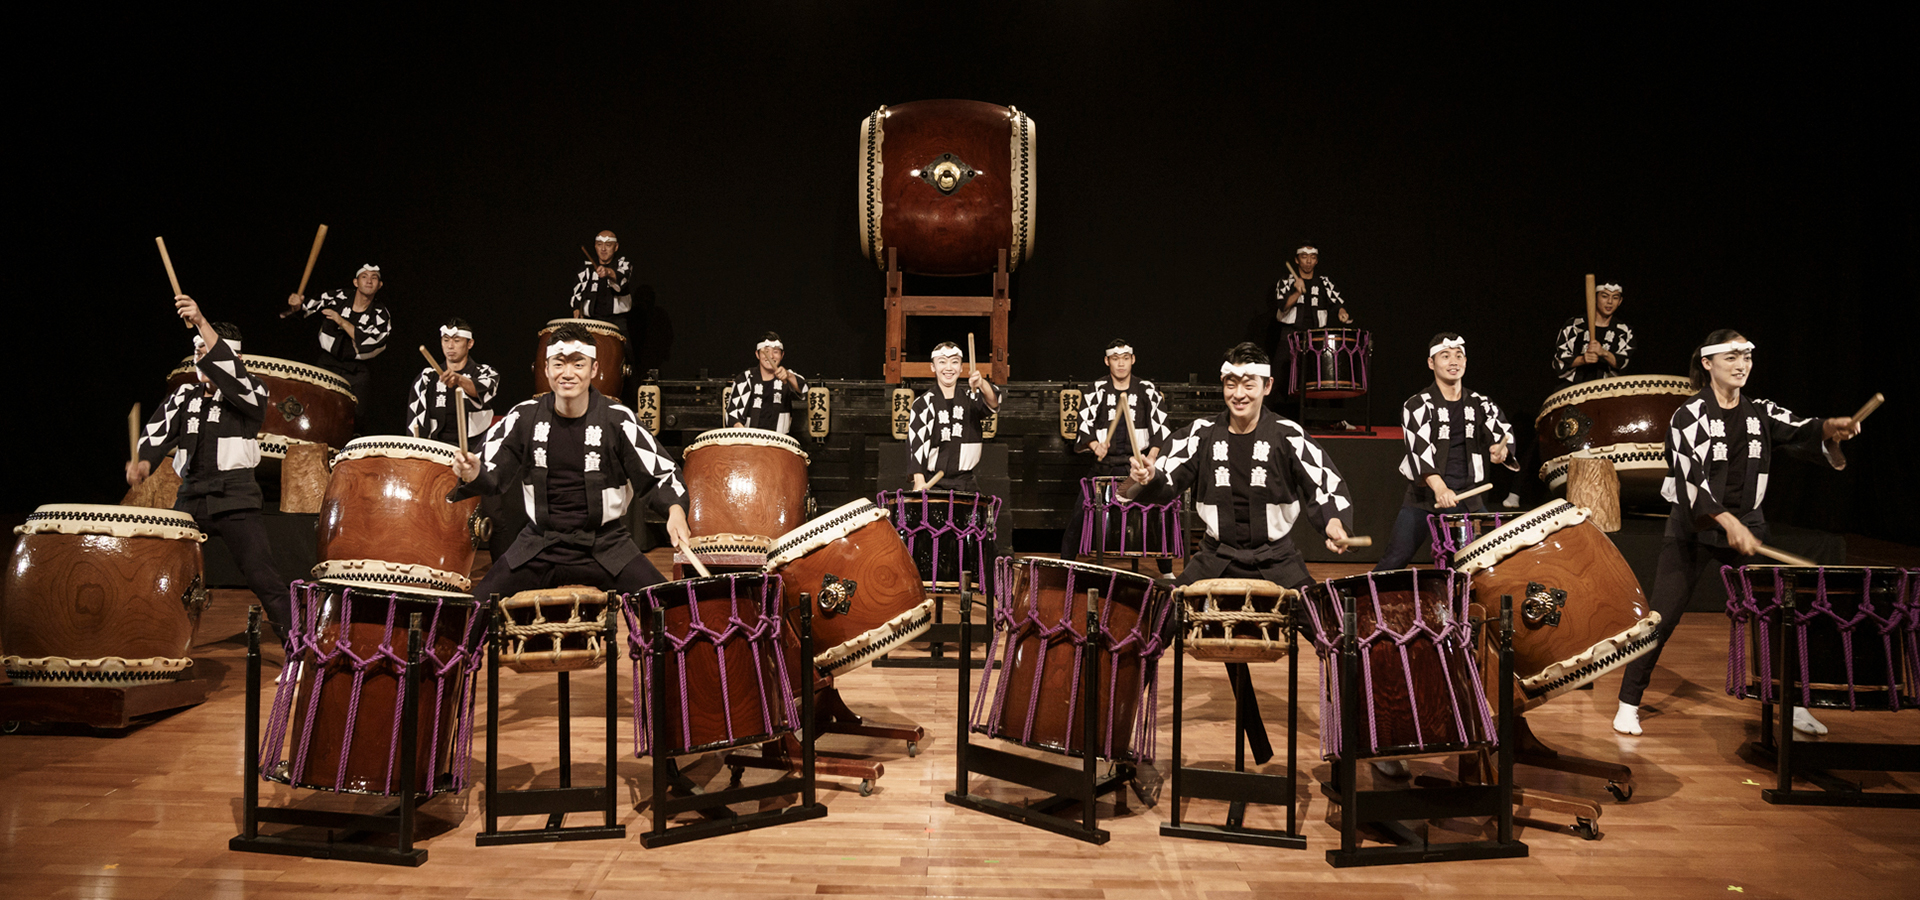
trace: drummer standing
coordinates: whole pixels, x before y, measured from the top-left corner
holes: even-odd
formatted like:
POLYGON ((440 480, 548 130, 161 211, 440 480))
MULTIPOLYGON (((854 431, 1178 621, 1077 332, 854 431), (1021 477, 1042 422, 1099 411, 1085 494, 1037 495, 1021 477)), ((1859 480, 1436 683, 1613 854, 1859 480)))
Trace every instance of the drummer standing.
MULTIPOLYGON (((1087 477, 1126 477, 1136 446, 1145 448, 1143 455, 1150 469, 1159 459, 1164 442, 1171 436, 1166 420, 1164 396, 1151 381, 1133 378, 1132 370, 1137 357, 1129 342, 1118 338, 1110 342, 1104 354, 1110 377, 1094 384, 1080 411, 1075 452, 1090 452, 1096 457, 1087 477), (1120 402, 1127 403, 1134 428, 1127 427, 1128 417, 1119 411, 1120 402), (1109 445, 1104 438, 1111 432, 1113 440, 1109 445), (1117 416, 1120 427, 1113 428, 1117 416)), ((1072 560, 1078 557, 1084 523, 1082 516, 1070 514, 1063 538, 1061 559, 1072 560)), ((1169 560, 1159 559, 1162 573, 1168 572, 1169 560)))
POLYGON ((755 348, 756 366, 745 370, 733 383, 726 410, 726 425, 763 429, 788 434, 794 419, 795 399, 805 397, 808 383, 800 374, 783 367, 784 346, 778 334, 770 331, 765 333, 755 348))
MULTIPOLYGON (((1722 329, 1711 332, 1694 353, 1688 369, 1697 393, 1672 414, 1665 446, 1669 472, 1661 493, 1672 504, 1649 604, 1660 617, 1655 647, 1625 667, 1613 728, 1622 734, 1642 734, 1638 708, 1660 654, 1685 609, 1694 585, 1708 567, 1744 565, 1765 541, 1768 530, 1760 506, 1765 497, 1774 445, 1811 455, 1816 446, 1823 461, 1839 470, 1847 464, 1838 442, 1857 436, 1861 427, 1850 417, 1819 419, 1801 417, 1770 401, 1742 396, 1753 367, 1753 344, 1735 330, 1722 329)), ((1795 707, 1793 728, 1813 735, 1827 730, 1802 707, 1795 707)))
MULTIPOLYGON (((1329 456, 1299 425, 1264 408, 1263 401, 1273 388, 1269 358, 1254 343, 1241 343, 1228 351, 1220 370, 1227 416, 1199 419, 1171 437, 1166 454, 1149 467, 1141 456, 1130 459, 1131 494, 1145 502, 1161 502, 1191 487, 1194 491, 1194 510, 1206 527, 1200 550, 1190 557, 1178 578, 1179 585, 1219 577, 1262 579, 1296 589, 1312 582, 1303 559, 1288 535, 1302 514, 1326 536, 1328 549, 1342 554, 1353 504, 1346 482, 1329 456)), ((1227 666, 1256 762, 1263 762, 1272 756, 1244 662, 1227 666)))
POLYGON ((981 424, 997 410, 1000 401, 996 387, 975 368, 969 374, 965 390, 958 385, 964 354, 954 342, 943 342, 935 347, 930 356, 936 379, 936 386, 917 397, 912 405, 908 436, 909 457, 920 467, 913 473, 913 491, 923 490, 935 472, 943 473, 940 488, 981 493, 973 471, 981 459, 984 439, 981 424))
POLYGON ((1487 481, 1491 465, 1518 466, 1511 453, 1512 430, 1500 408, 1487 396, 1463 388, 1467 360, 1464 338, 1446 331, 1431 338, 1427 364, 1436 377, 1433 385, 1409 398, 1403 406, 1402 423, 1406 452, 1398 469, 1410 482, 1382 559, 1373 571, 1401 569, 1429 542, 1427 515, 1486 511, 1481 497, 1471 497, 1464 506, 1454 494, 1487 481))
POLYGON ((666 530, 677 545, 687 541, 686 493, 676 464, 628 410, 590 387, 597 363, 593 335, 582 325, 567 322, 556 329, 546 349, 545 370, 553 391, 515 405, 486 437, 480 454, 458 451, 453 468, 464 483, 449 494, 448 501, 509 492, 522 498, 530 522, 471 592, 478 598, 575 583, 629 593, 664 580, 636 545, 622 518, 633 499, 643 494, 666 519, 666 530))
MULTIPOLYGON (((1318 250, 1309 244, 1296 249, 1294 270, 1276 283, 1274 316, 1280 326, 1274 359, 1291 359, 1290 336, 1297 331, 1335 327, 1351 323, 1352 319, 1346 308, 1344 299, 1329 280, 1316 274, 1318 250)), ((1284 393, 1292 393, 1296 387, 1289 382, 1284 393)))
POLYGON ((325 318, 318 333, 320 351, 316 364, 345 378, 356 398, 356 431, 363 431, 371 382, 368 362, 382 353, 392 332, 392 320, 388 308, 374 299, 383 286, 381 268, 366 263, 356 271, 352 293, 345 290, 326 292, 311 300, 296 293, 288 297, 289 310, 282 315, 301 314, 303 318, 318 314, 325 318))
POLYGON ((470 445, 460 449, 472 449, 471 445, 480 438, 493 421, 492 404, 499 389, 499 374, 491 366, 471 360, 470 351, 475 342, 470 324, 456 316, 440 328, 440 344, 445 362, 445 371, 438 373, 431 367, 424 367, 412 385, 408 407, 408 432, 412 437, 460 446, 460 430, 450 408, 457 403, 467 416, 466 434, 470 445))
POLYGON ((630 290, 631 267, 627 258, 618 252, 620 242, 611 230, 603 230, 595 237, 593 251, 594 259, 582 262, 571 297, 572 317, 589 318, 608 322, 616 326, 624 336, 627 332, 626 313, 630 310, 632 301, 630 290))
POLYGON ((197 381, 178 387, 146 423, 137 445, 139 459, 126 464, 127 484, 137 487, 170 451, 175 451, 174 468, 182 479, 174 509, 192 515, 200 531, 224 540, 238 568, 266 612, 269 622, 284 641, 291 621, 289 583, 273 566, 270 545, 261 516, 262 493, 254 474, 261 455, 257 438, 270 397, 266 385, 247 371, 241 359, 241 331, 231 323, 210 324, 190 296, 175 297, 177 314, 197 330, 193 340, 197 381))
POLYGON ((1556 336, 1553 369, 1556 377, 1572 384, 1618 375, 1627 368, 1634 338, 1632 328, 1614 318, 1623 301, 1623 291, 1619 284, 1598 285, 1595 294, 1595 321, 1590 329, 1585 316, 1576 316, 1565 323, 1556 336))

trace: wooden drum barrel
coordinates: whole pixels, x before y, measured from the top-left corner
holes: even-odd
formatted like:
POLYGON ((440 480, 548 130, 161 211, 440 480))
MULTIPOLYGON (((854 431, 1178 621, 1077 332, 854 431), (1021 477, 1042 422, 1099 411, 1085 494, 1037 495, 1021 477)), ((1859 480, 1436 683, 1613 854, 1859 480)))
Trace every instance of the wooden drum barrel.
MULTIPOLYGON (((356 398, 343 378, 320 368, 273 357, 242 354, 241 359, 248 372, 264 382, 269 390, 269 405, 260 433, 262 457, 284 459, 289 438, 336 448, 344 446, 354 433, 356 398)), ((190 357, 168 375, 170 389, 194 382, 198 376, 190 357)))
POLYGON ((838 508, 777 539, 771 546, 765 571, 781 575, 788 626, 798 633, 797 607, 802 593, 813 603, 814 666, 834 675, 850 670, 925 632, 931 623, 932 607, 912 558, 884 510, 863 499, 838 508))
POLYGON ((773 538, 796 529, 805 521, 809 460, 796 440, 772 430, 732 427, 706 431, 688 445, 684 453, 684 478, 689 497, 688 526, 695 537, 724 534, 755 535, 773 538))
POLYGON ((864 254, 884 270, 888 248, 896 248, 899 270, 919 275, 962 276, 994 272, 999 250, 1007 250, 1009 272, 1032 255, 1036 218, 1036 128, 1032 119, 1015 108, 968 100, 928 100, 880 108, 863 120, 860 141, 859 240, 864 254))
POLYGON ((476 497, 450 504, 445 497, 459 482, 451 467, 454 449, 451 445, 399 436, 369 436, 350 441, 336 458, 317 523, 317 563, 312 575, 334 581, 419 586, 445 591, 467 591, 475 553, 473 537, 482 526, 476 497))
POLYGON ((545 371, 547 346, 551 343, 553 332, 564 324, 572 323, 583 325, 594 337, 597 367, 591 386, 615 402, 622 402, 622 393, 628 371, 626 338, 613 323, 594 319, 563 318, 550 320, 538 333, 536 357, 532 366, 536 394, 549 393, 552 389, 545 371))
POLYGON ((1696 392, 1687 378, 1677 376, 1645 375, 1597 379, 1563 389, 1548 396, 1536 421, 1542 480, 1555 490, 1565 486, 1570 459, 1577 452, 1612 461, 1619 477, 1621 502, 1624 508, 1667 508, 1658 491, 1666 474, 1665 443, 1671 418, 1680 405, 1696 392))
POLYGON ((0 592, 4 599, 0 627, 6 673, 17 683, 56 686, 122 686, 175 679, 189 666, 193 634, 208 598, 202 580, 201 544, 205 539, 189 515, 171 510, 88 504, 56 504, 39 506, 16 531, 19 537, 0 592))

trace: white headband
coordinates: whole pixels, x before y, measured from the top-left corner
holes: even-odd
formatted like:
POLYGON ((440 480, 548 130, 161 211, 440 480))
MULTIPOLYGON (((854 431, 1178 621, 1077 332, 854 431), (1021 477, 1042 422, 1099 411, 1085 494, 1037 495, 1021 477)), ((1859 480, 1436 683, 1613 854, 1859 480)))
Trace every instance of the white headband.
POLYGON ((596 243, 617 243, 617 237, 609 235, 598 235, 594 238, 596 243))
MULTIPOLYGON (((231 351, 238 356, 241 352, 241 342, 236 340, 223 338, 222 340, 226 343, 231 351)), ((192 337, 194 349, 198 352, 203 352, 206 346, 203 338, 197 334, 192 337)))
POLYGON ((557 341, 548 345, 545 356, 549 359, 578 353, 589 359, 597 359, 597 350, 594 344, 575 341, 557 341))
POLYGON ((930 356, 930 360, 938 360, 950 356, 958 359, 964 355, 962 351, 956 346, 954 347, 938 348, 933 351, 930 356))
POLYGON ((1239 365, 1234 365, 1223 362, 1220 372, 1223 377, 1244 377, 1248 375, 1256 375, 1263 378, 1271 378, 1271 365, 1264 363, 1250 363, 1239 365))
POLYGON ((1300 247, 1296 251, 1296 255, 1304 253, 1310 253, 1317 256, 1318 252, 1316 248, 1310 245, 1300 247))
POLYGON ((1108 348, 1105 353, 1105 358, 1110 358, 1117 355, 1131 355, 1135 353, 1132 347, 1128 345, 1119 346, 1108 348))
POLYGON ((465 338, 471 340, 473 336, 472 332, 467 329, 444 325, 439 328, 439 332, 443 337, 448 336, 465 338))
POLYGON ((1464 353, 1465 342, 1463 338, 1453 338, 1449 339, 1444 339, 1430 348, 1429 353, 1430 358, 1447 349, 1458 348, 1464 353))
POLYGON ((1605 291, 1615 293, 1621 293, 1623 289, 1619 284, 1608 283, 1596 286, 1596 292, 1605 291))
POLYGON ((356 278, 365 273, 371 272, 377 275, 381 273, 380 267, 370 264, 365 264, 357 270, 355 274, 356 278))
POLYGON ((1751 341, 1740 341, 1738 342, 1726 342, 1709 345, 1700 348, 1699 355, 1703 358, 1726 352, 1737 352, 1741 351, 1752 352, 1756 347, 1751 341))
POLYGON ((771 348, 784 350, 784 344, 778 340, 763 340, 756 345, 756 352, 761 349, 771 348))

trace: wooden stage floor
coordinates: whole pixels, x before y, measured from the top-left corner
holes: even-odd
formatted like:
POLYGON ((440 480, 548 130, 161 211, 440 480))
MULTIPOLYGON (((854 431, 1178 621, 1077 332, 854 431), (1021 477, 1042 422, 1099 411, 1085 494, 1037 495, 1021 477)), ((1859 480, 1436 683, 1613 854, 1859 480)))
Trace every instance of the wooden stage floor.
MULTIPOLYGON (((1757 735, 1758 709, 1723 692, 1728 620, 1696 612, 1679 629, 1649 692, 1645 737, 1622 738, 1609 730, 1618 674, 1530 713, 1536 733, 1562 751, 1631 764, 1638 786, 1630 802, 1614 802, 1599 781, 1522 768, 1521 785, 1603 800, 1602 838, 1592 842, 1536 824, 1517 829, 1531 851, 1526 859, 1335 870, 1323 855, 1338 842, 1318 787, 1301 782, 1308 850, 1278 850, 1159 837, 1165 809, 1100 808, 1112 842, 1093 846, 944 803, 953 780, 956 673, 950 670, 860 669, 840 682, 851 707, 877 721, 918 723, 929 731, 916 758, 899 743, 829 735, 822 748, 873 754, 888 770, 869 798, 844 781, 823 783, 827 818, 653 850, 643 849, 636 836, 646 827, 651 760, 633 758, 627 670, 621 671, 621 818, 631 833, 627 840, 476 848, 473 835, 484 826, 480 787, 426 804, 420 840, 432 858, 418 869, 230 852, 226 841, 238 832, 244 687, 244 591, 219 591, 200 629, 197 666, 220 685, 208 702, 115 735, 59 726, 31 726, 0 738, 0 880, 11 896, 43 898, 309 898, 389 894, 411 898, 611 898, 836 896, 840 897, 1227 898, 1342 896, 1773 897, 1909 898, 1920 894, 1920 811, 1769 806, 1759 796, 1772 772, 1741 749, 1757 735)), ((502 778, 509 787, 554 786, 554 677, 503 673, 502 778)), ((1188 666, 1188 761, 1230 765, 1230 700, 1220 665, 1188 666)), ((1920 742, 1920 713, 1823 713, 1833 739, 1920 742)), ((1317 782, 1331 771, 1318 757, 1317 665, 1309 652, 1302 664, 1303 769, 1317 782)), ((1284 667, 1255 668, 1270 731, 1283 748, 1284 667)), ((583 717, 574 724, 577 784, 605 776, 596 756, 600 723, 583 717)), ((261 794, 269 803, 340 807, 343 799, 266 784, 261 794)), ((598 716, 602 675, 575 675, 575 716, 598 716)), ((1171 659, 1163 660, 1159 748, 1169 752, 1171 659)), ((1868 788, 1920 792, 1920 776, 1862 774, 1868 788)), ((726 771, 710 756, 690 768, 695 778, 722 786, 726 771)), ((1473 836, 1472 822, 1433 827, 1433 841, 1473 836)), ((1194 802, 1188 819, 1218 822, 1224 805, 1194 802)), ((1283 812, 1254 809, 1249 825, 1283 826, 1283 812)), ((1415 772, 1441 773, 1451 762, 1414 760, 1415 772)), ((480 781, 484 735, 475 736, 474 780, 480 781)), ((1345 574, 1354 566, 1316 566, 1318 576, 1345 574)), ((976 779, 974 790, 1016 797, 976 779)), ((502 827, 536 827, 526 818, 502 827)))

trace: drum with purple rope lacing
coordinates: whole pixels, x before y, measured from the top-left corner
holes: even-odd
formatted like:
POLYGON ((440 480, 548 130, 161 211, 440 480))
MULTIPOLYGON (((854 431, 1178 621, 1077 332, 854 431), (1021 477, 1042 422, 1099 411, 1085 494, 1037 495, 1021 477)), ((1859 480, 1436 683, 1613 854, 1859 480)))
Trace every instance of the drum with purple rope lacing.
POLYGON ((794 680, 783 644, 790 639, 781 612, 782 580, 779 574, 733 573, 656 584, 624 598, 623 607, 633 671, 635 755, 659 758, 763 742, 797 730, 799 719, 794 680), (653 670, 655 633, 665 628, 664 678, 667 707, 655 709, 653 670))
POLYGON ((992 546, 1001 504, 999 497, 962 491, 936 489, 924 491, 887 491, 877 494, 876 505, 887 511, 920 572, 921 581, 928 590, 956 592, 963 589, 960 579, 962 571, 970 573, 969 582, 982 593, 992 594, 992 578, 986 573, 993 556, 992 546))
POLYGON ((1340 399, 1362 396, 1368 392, 1368 373, 1371 350, 1370 332, 1357 328, 1324 328, 1291 332, 1287 337, 1293 361, 1289 375, 1290 394, 1303 392, 1309 398, 1340 399))
POLYGON ((1154 759, 1157 710, 1157 663, 1168 645, 1172 606, 1170 591, 1147 576, 1095 565, 1051 559, 1005 557, 995 566, 998 585, 992 613, 993 631, 971 719, 976 732, 1073 757, 1085 752, 1081 679, 1086 654, 1094 654, 1097 695, 1096 757, 1120 761, 1154 759), (1088 589, 1098 592, 1096 629, 1087 633, 1088 589))
POLYGON ((1095 476, 1082 479, 1082 522, 1080 554, 1151 558, 1176 558, 1184 556, 1186 547, 1182 526, 1183 503, 1177 495, 1163 503, 1143 503, 1127 499, 1121 492, 1128 480, 1123 476, 1095 476))
POLYGON ((1754 696, 1769 704, 1777 698, 1774 651, 1787 597, 1795 598, 1796 640, 1786 648, 1802 687, 1794 702, 1803 707, 1886 710, 1915 707, 1920 691, 1920 581, 1920 572, 1888 567, 1798 567, 1765 565, 1723 568, 1731 628, 1727 680, 1727 693, 1740 698, 1754 696))
POLYGON ((399 757, 409 617, 422 614, 423 669, 417 688, 417 793, 459 792, 467 785, 472 731, 475 676, 484 654, 487 625, 471 596, 417 587, 321 581, 295 581, 292 590, 293 623, 286 638, 287 663, 279 682, 262 749, 261 770, 267 780, 334 792, 391 795, 401 794, 399 757))
POLYGON ((1468 577, 1445 569, 1402 569, 1360 574, 1313 584, 1302 590, 1308 629, 1322 662, 1322 748, 1326 758, 1361 758, 1449 753, 1494 745, 1496 736, 1487 696, 1475 658, 1467 613, 1468 577), (1343 613, 1350 601, 1355 611, 1362 709, 1346 710, 1341 704, 1343 677, 1338 655, 1344 638, 1343 613), (1346 716, 1361 716, 1360 746, 1344 745, 1346 716))
POLYGON ((1453 555, 1483 536, 1520 517, 1518 512, 1428 514, 1428 522, 1433 560, 1436 566, 1453 568, 1453 555))

